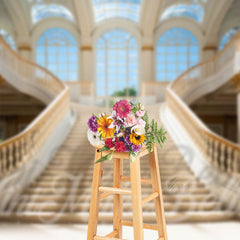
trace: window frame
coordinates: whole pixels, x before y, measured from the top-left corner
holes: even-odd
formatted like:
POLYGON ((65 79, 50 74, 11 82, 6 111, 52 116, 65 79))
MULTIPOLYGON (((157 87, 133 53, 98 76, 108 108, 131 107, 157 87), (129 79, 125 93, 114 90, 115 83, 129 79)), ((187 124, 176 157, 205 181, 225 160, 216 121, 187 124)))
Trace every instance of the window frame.
MULTIPOLYGON (((76 73, 76 80, 73 81, 73 80, 70 81, 69 79, 63 80, 53 71, 47 67, 46 62, 47 60, 45 59, 46 53, 44 55, 43 54, 45 63, 43 67, 48 69, 54 73, 60 80, 66 83, 69 82, 79 82, 80 78, 80 53, 78 39, 76 39, 76 35, 74 34, 68 29, 67 28, 53 25, 49 28, 46 28, 41 31, 36 37, 35 35, 34 48, 34 58, 36 62, 42 66, 37 60, 38 56, 39 56, 37 53, 38 42, 43 35, 44 34, 48 31, 52 30, 53 29, 59 29, 63 30, 69 34, 74 40, 76 44, 72 47, 76 47, 77 51, 78 50, 76 54, 77 59, 76 68, 77 66, 76 73)), ((70 73, 71 75, 71 71, 69 71, 69 68, 70 64, 68 60, 67 65, 68 66, 67 69, 66 73, 68 77, 70 73)), ((46 46, 44 46, 45 50, 46 51, 46 46)), ((69 45, 70 48, 73 45, 69 45)))
POLYGON ((159 21, 160 22, 166 21, 166 20, 174 18, 185 18, 190 19, 200 24, 202 24, 204 20, 205 10, 203 5, 196 3, 189 4, 185 3, 178 3, 180 4, 175 4, 171 5, 164 9, 164 10, 160 16, 159 21), (180 13, 176 12, 177 8, 182 8, 182 12, 181 10, 180 13), (195 9, 193 13, 193 10, 195 7, 196 9, 195 9), (201 10, 201 13, 198 12, 201 10), (197 8, 198 6, 198 11, 197 8), (187 15, 190 14, 189 16, 187 15), (175 10, 175 14, 174 12, 175 10))
MULTIPOLYGON (((98 96, 97 91, 98 82, 97 58, 98 46, 97 48, 98 42, 104 35, 105 34, 115 30, 121 30, 128 34, 129 34, 130 38, 128 39, 135 39, 137 56, 136 59, 137 69, 137 76, 136 85, 137 95, 139 95, 140 91, 140 73, 139 69, 140 65, 140 56, 141 54, 140 49, 140 45, 138 39, 132 32, 127 29, 123 27, 111 27, 113 28, 108 28, 101 32, 95 39, 94 52, 95 72, 95 88, 94 92, 96 100, 97 99, 107 99, 112 98, 112 96, 107 94, 106 96, 107 89, 106 91, 105 89, 105 96, 98 96)), ((127 85, 129 82, 129 77, 128 72, 129 74, 129 70, 128 70, 126 70, 127 80, 127 85)), ((108 79, 105 79, 105 83, 109 84, 108 83, 108 79)), ((109 71, 107 69, 105 66, 105 73, 109 71)), ((130 54, 129 50, 128 52, 128 56, 130 54)), ((127 63, 125 64, 128 64, 128 69, 129 69, 129 64, 127 63)), ((105 56, 105 60, 106 62, 106 58, 105 56)), ((128 58, 125 59, 128 60, 128 58)))
MULTIPOLYGON (((172 25, 167 28, 160 29, 159 27, 158 32, 158 34, 156 34, 155 42, 154 59, 154 77, 156 82, 160 82, 164 83, 165 82, 170 83, 176 79, 175 77, 173 80, 166 80, 164 81, 157 78, 158 74, 158 69, 157 71, 158 65, 157 57, 158 55, 158 50, 157 52, 158 47, 158 43, 160 39, 164 34, 173 29, 182 29, 189 32, 195 39, 197 41, 198 45, 198 62, 195 64, 198 64, 201 60, 201 43, 199 40, 199 36, 196 36, 195 32, 191 31, 191 29, 182 27, 180 23, 180 25, 172 25)), ((189 57, 187 60, 188 61, 187 65, 188 65, 187 67, 182 73, 188 69, 190 65, 189 61, 189 57)), ((166 67, 165 72, 167 72, 167 68, 166 67)), ((189 48, 186 50, 189 51, 189 48)), ((177 72, 176 70, 175 72, 177 72)), ((179 76, 178 74, 177 76, 179 76)))
POLYGON ((73 22, 75 21, 73 13, 65 6, 60 4, 52 3, 47 4, 45 3, 36 3, 31 6, 31 15, 30 13, 32 23, 35 24, 49 18, 61 18, 68 21, 73 22), (54 7, 55 7, 62 11, 57 12, 57 10, 55 13, 51 11, 47 11, 48 7, 50 9, 54 7), (42 16, 40 19, 38 16, 39 14, 42 15, 40 14, 44 15, 49 14, 49 16, 42 16), (41 9, 38 9, 34 10, 34 7, 38 7, 41 9), (34 11, 36 12, 34 15, 34 11), (45 13, 44 11, 45 9, 45 13))
POLYGON ((236 27, 232 27, 225 32, 224 33, 220 38, 218 42, 218 51, 220 51, 224 49, 225 47, 232 39, 240 29, 240 26, 234 26, 236 27), (224 42, 222 46, 222 43, 224 39, 224 38, 228 38, 228 39, 227 43, 225 40, 225 44, 224 42), (231 37, 230 39, 229 36, 226 36, 228 33, 228 35, 232 35, 231 37), (234 32, 233 35, 231 34, 233 33, 229 33, 232 31, 234 32))
POLYGON ((101 4, 100 1, 102 0, 92 0, 93 9, 94 19, 96 23, 99 23, 106 20, 111 19, 117 18, 126 19, 136 23, 139 21, 142 2, 142 0, 130 0, 126 1, 118 0, 111 1, 103 0, 101 4), (108 7, 107 4, 111 4, 108 7), (98 17, 101 16, 102 14, 102 17, 98 17))

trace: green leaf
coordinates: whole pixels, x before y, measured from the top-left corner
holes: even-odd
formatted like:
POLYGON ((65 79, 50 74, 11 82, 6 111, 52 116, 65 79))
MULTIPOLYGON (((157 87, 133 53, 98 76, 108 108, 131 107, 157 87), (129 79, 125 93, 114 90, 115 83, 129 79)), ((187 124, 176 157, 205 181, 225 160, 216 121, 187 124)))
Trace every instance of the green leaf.
POLYGON ((98 151, 101 152, 106 151, 111 149, 106 146, 104 146, 98 151))
POLYGON ((113 152, 112 152, 108 154, 96 161, 95 164, 106 160, 112 160, 113 152))

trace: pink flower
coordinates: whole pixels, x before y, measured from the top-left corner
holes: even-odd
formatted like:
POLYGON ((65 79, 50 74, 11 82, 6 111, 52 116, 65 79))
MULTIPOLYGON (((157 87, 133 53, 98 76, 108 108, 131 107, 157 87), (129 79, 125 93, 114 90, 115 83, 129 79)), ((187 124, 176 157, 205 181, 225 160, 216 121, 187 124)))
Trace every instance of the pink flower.
POLYGON ((137 124, 143 127, 145 127, 146 123, 143 119, 139 118, 137 120, 137 124))
POLYGON ((121 118, 126 118, 128 113, 130 113, 131 109, 131 106, 127 100, 120 100, 120 101, 115 103, 113 107, 113 110, 116 111, 116 115, 120 117, 121 118))
POLYGON ((135 115, 133 113, 129 113, 127 116, 126 121, 125 122, 126 126, 130 127, 136 124, 137 122, 135 115))
POLYGON ((145 113, 145 111, 140 110, 136 112, 136 113, 138 117, 143 117, 145 113))

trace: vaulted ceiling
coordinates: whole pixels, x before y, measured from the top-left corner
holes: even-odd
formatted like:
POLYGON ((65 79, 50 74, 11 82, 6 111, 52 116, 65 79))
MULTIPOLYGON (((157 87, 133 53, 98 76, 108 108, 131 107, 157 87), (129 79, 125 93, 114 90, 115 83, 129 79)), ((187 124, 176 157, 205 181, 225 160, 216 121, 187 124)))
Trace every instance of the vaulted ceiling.
POLYGON ((90 37, 95 30, 99 25, 103 25, 113 20, 128 22, 135 25, 139 30, 143 38, 146 42, 151 38, 156 28, 162 25, 170 19, 178 17, 185 18, 199 26, 204 36, 210 36, 205 38, 206 45, 210 43, 212 38, 216 40, 218 32, 216 32, 220 25, 228 10, 232 4, 233 0, 144 0, 17 0, 0 0, 0 9, 6 9, 5 13, 10 15, 11 20, 10 25, 15 26, 18 42, 27 42, 33 28, 39 22, 49 17, 62 18, 71 22, 75 25, 81 36, 90 37))

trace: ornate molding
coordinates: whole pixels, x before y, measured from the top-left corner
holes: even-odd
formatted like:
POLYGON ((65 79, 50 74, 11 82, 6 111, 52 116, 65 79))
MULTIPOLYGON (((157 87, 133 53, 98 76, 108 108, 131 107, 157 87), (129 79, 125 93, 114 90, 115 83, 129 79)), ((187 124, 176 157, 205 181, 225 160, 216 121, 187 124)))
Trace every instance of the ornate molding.
POLYGON ((81 51, 92 51, 92 46, 82 46, 81 49, 81 51))
POLYGON ((231 79, 230 79, 236 87, 239 93, 240 91, 240 73, 235 74, 231 79))
POLYGON ((21 45, 23 46, 18 46, 18 51, 32 51, 32 47, 28 45, 21 45))
POLYGON ((206 51, 210 51, 208 50, 216 51, 217 49, 217 47, 215 46, 206 46, 201 50, 206 51))
POLYGON ((149 45, 150 46, 142 46, 142 51, 154 51, 154 47, 149 45))

